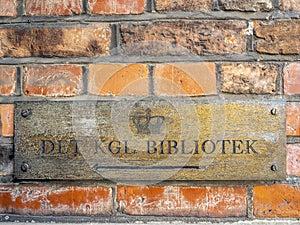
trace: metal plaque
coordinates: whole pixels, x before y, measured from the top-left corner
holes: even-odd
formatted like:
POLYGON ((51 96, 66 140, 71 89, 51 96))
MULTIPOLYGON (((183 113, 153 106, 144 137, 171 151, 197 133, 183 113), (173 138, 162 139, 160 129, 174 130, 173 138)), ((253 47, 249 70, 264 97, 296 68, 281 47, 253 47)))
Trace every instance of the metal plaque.
POLYGON ((64 179, 79 180, 83 179, 98 180, 106 179, 114 181, 140 181, 189 180, 276 180, 285 179, 286 175, 285 130, 285 103, 281 100, 250 100, 244 101, 212 99, 196 100, 145 98, 136 100, 85 101, 69 102, 52 101, 38 102, 17 102, 15 109, 15 174, 17 179, 64 179))

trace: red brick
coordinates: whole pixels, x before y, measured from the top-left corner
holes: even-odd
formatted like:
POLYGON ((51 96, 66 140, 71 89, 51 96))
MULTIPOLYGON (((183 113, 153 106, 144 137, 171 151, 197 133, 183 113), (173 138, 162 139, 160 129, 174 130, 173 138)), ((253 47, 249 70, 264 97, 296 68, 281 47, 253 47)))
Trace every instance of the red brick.
POLYGON ((27 214, 34 215, 110 215, 112 210, 112 190, 109 188, 95 186, 93 187, 69 187, 47 186, 40 187, 36 186, 0 186, 0 213, 15 213, 23 215, 27 214))
POLYGON ((300 12, 300 0, 281 0, 281 10, 290 11, 295 11, 300 12))
POLYGON ((158 11, 183 11, 202 12, 206 12, 211 10, 212 6, 212 0, 156 0, 155 3, 157 12, 158 11))
POLYGON ((119 205, 119 210, 127 214, 134 215, 148 215, 171 216, 185 216, 208 217, 226 217, 245 216, 247 207, 246 198, 246 188, 230 187, 153 187, 138 187, 128 186, 126 187, 119 187, 118 190, 117 200, 119 205))
POLYGON ((110 43, 110 38, 111 32, 108 24, 96 24, 91 27, 80 26, 72 27, 50 27, 18 28, 4 28, 0 29, 0 38, 1 42, 0 49, 0 57, 29 57, 33 56, 40 57, 79 57, 83 56, 88 57, 106 55, 109 53, 110 43))
POLYGON ((246 11, 268 11, 272 9, 273 8, 271 0, 229 0, 221 0, 221 4, 222 4, 225 10, 229 10, 246 11))
POLYGON ((284 69, 284 90, 285 94, 291 95, 296 94, 300 94, 300 63, 290 63, 292 64, 288 64, 284 69))
POLYGON ((261 53, 274 54, 282 54, 286 55, 291 54, 300 54, 300 48, 296 46, 300 46, 300 19, 296 20, 287 20, 267 22, 261 22, 257 21, 254 23, 254 27, 255 35, 259 38, 256 45, 256 50, 261 53))
POLYGON ((82 0, 26 0, 25 4, 26 12, 29 15, 36 16, 36 15, 40 16, 44 15, 45 16, 60 16, 64 15, 64 16, 68 15, 79 14, 82 12, 82 0))
POLYGON ((125 24, 121 26, 122 45, 124 53, 130 55, 193 55, 214 54, 242 54, 246 52, 246 30, 247 26, 244 21, 196 21, 190 22, 182 21, 129 24, 125 24))
POLYGON ((176 64, 159 64, 155 66, 154 73, 154 82, 155 94, 160 95, 172 95, 189 96, 206 95, 217 94, 216 81, 216 71, 214 63, 178 63, 176 64))
POLYGON ((24 94, 30 96, 72 96, 80 94, 82 87, 82 67, 74 65, 54 65, 49 66, 24 66, 23 90, 24 94))
POLYGON ((132 1, 124 0, 88 0, 88 9, 90 13, 95 14, 109 14, 107 15, 116 14, 139 14, 143 13, 146 4, 146 0, 130 0, 132 1))
POLYGON ((3 16, 8 16, 15 17, 17 14, 17 0, 0 0, 0 17, 3 16))
POLYGON ((278 69, 275 65, 267 64, 245 63, 235 64, 237 63, 228 63, 222 65, 222 92, 232 93, 239 94, 237 93, 248 94, 263 94, 272 93, 276 92, 276 79, 278 75, 278 69))
POLYGON ((7 137, 15 135, 14 134, 14 105, 10 104, 0 104, 0 125, 1 136, 7 136, 7 137))
POLYGON ((13 95, 15 94, 16 82, 16 67, 10 66, 0 66, 0 95, 7 96, 13 95))
POLYGON ((293 187, 289 185, 283 184, 275 184, 277 185, 265 186, 254 186, 254 212, 255 216, 260 217, 267 217, 271 218, 278 217, 294 217, 299 218, 300 214, 300 187, 293 187))
POLYGON ((149 94, 149 81, 148 74, 149 76, 148 66, 145 64, 98 64, 92 65, 92 63, 89 67, 89 80, 88 87, 89 93, 100 95, 122 95, 120 96, 136 95, 140 96, 149 94))
POLYGON ((296 176, 300 176, 300 144, 289 144, 291 145, 287 145, 287 171, 288 175, 296 176))
POLYGON ((299 136, 300 134, 300 103, 294 102, 290 103, 287 103, 286 116, 287 116, 286 121, 286 134, 292 136, 299 136))

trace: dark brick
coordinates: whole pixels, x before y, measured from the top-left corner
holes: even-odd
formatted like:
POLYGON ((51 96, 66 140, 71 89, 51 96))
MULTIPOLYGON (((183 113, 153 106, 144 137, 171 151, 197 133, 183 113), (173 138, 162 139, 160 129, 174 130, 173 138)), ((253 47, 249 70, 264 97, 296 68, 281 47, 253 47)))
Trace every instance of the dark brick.
POLYGON ((265 1, 259 0, 220 0, 221 4, 223 5, 225 10, 240 11, 270 11, 273 7, 273 5, 271 0, 263 0, 265 1))
POLYGON ((246 34, 245 34, 247 26, 245 22, 241 21, 204 21, 198 22, 159 22, 153 23, 133 24, 121 25, 122 45, 125 54, 134 55, 193 55, 216 54, 242 54, 246 52, 246 34))
POLYGON ((12 175, 13 173, 13 147, 12 145, 8 145, 0 144, 0 176, 5 176, 12 175))
POLYGON ((28 57, 32 56, 41 57, 66 57, 70 56, 77 57, 84 56, 89 57, 109 54, 108 53, 110 44, 110 29, 108 25, 98 23, 97 28, 85 27, 80 27, 72 28, 68 27, 60 28, 22 28, 10 29, 6 28, 0 29, 0 38, 1 42, 0 49, 0 57, 28 57))
POLYGON ((163 11, 167 12, 174 11, 182 11, 201 12, 206 12, 211 10, 212 6, 212 0, 156 0, 155 3, 157 12, 158 11, 163 11))

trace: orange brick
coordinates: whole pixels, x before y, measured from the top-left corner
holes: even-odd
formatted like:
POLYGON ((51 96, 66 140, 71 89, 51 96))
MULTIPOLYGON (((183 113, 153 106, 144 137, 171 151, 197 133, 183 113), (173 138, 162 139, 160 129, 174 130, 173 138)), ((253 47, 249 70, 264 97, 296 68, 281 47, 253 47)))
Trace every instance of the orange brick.
POLYGON ((146 1, 147 0, 130 0, 132 1, 124 0, 88 0, 88 8, 90 13, 97 14, 110 14, 108 15, 115 14, 139 14, 143 13, 145 7, 146 1))
POLYGON ((26 8, 26 13, 29 15, 37 15, 42 16, 40 15, 50 16, 71 15, 76 14, 80 14, 82 11, 82 0, 26 0, 25 4, 26 8))
POLYGON ((15 17, 17 14, 17 0, 0 0, 0 17, 3 16, 8 16, 15 17))
POLYGON ((27 214, 36 215, 110 215, 112 210, 112 190, 109 188, 94 186, 96 187, 70 187, 46 186, 42 187, 32 186, 25 186, 21 187, 17 186, 0 186, 0 213, 15 213, 23 215, 27 214))
POLYGON ((300 103, 294 102, 290 103, 287 103, 286 116, 286 133, 287 135, 296 136, 300 135, 300 103))
POLYGON ((160 64, 155 66, 154 73, 154 81, 155 93, 158 95, 184 95, 189 96, 206 95, 217 94, 216 81, 216 74, 215 65, 212 63, 180 63, 178 64, 160 64))
POLYGON ((296 94, 300 94, 300 63, 290 63, 292 64, 288 64, 284 69, 284 90, 285 94, 291 95, 296 94))
POLYGON ((226 217, 245 216, 247 207, 246 198, 246 188, 230 187, 150 187, 137 187, 129 186, 127 187, 119 187, 118 190, 117 200, 119 205, 119 210, 127 214, 134 215, 149 215, 172 216, 185 216, 208 217, 226 217))
POLYGON ((0 66, 0 95, 7 96, 13 95, 15 94, 16 82, 16 68, 12 66, 0 66))
POLYGON ((0 107, 0 116, 1 122, 0 126, 1 130, 1 135, 4 136, 13 136, 14 134, 14 105, 10 104, 1 104, 0 107))
POLYGON ((147 95, 149 92, 148 66, 144 64, 131 64, 127 65, 117 64, 106 64, 104 65, 89 65, 89 70, 90 70, 88 87, 89 93, 93 94, 102 95, 147 95))
POLYGON ((288 175, 296 176, 300 176, 300 144, 294 144, 292 145, 287 145, 287 171, 288 175))
POLYGON ((258 39, 256 43, 256 49, 259 53, 272 54, 278 54, 287 55, 296 54, 300 54, 300 48, 294 46, 300 46, 300 41, 299 37, 300 33, 300 19, 293 20, 277 20, 269 22, 263 21, 254 21, 254 32, 258 39))
POLYGON ((254 212, 255 216, 260 217, 294 217, 299 218, 300 214, 300 187, 294 187, 284 184, 275 184, 277 185, 265 186, 254 186, 254 212))
POLYGON ((77 95, 81 92, 82 86, 82 70, 81 66, 71 65, 58 65, 54 66, 24 66, 24 76, 23 87, 25 95, 32 96, 72 96, 77 95))

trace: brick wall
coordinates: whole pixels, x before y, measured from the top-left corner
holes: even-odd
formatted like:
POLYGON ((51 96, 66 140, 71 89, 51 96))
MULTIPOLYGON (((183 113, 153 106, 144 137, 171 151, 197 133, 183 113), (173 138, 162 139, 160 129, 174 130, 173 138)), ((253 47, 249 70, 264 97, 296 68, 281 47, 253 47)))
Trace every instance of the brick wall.
POLYGON ((65 215, 138 216, 139 220, 147 216, 200 217, 228 220, 247 220, 275 218, 300 218, 300 18, 300 0, 292 0, 135 0, 131 1, 111 0, 0 0, 0 167, 0 213, 4 215, 9 214, 32 215, 65 215), (145 185, 135 186, 120 185, 110 182, 58 182, 49 180, 42 182, 25 182, 13 179, 13 171, 14 101, 72 99, 93 96, 99 96, 110 99, 114 96, 147 96, 147 95, 170 96, 200 96, 207 95, 240 98, 266 99, 270 97, 284 98, 287 102, 286 115, 287 147, 281 151, 287 151, 287 180, 274 182, 264 181, 240 181, 224 182, 212 181, 190 182, 166 182, 149 186, 145 185))

